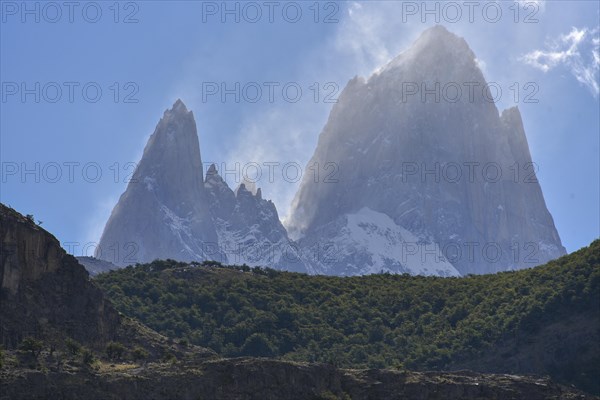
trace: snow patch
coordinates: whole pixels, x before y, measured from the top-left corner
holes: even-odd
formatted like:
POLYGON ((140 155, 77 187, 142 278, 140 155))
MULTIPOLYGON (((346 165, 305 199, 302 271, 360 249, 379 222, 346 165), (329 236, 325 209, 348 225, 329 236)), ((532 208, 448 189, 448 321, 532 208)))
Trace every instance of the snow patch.
POLYGON ((414 275, 439 276, 461 276, 457 269, 446 259, 438 245, 427 238, 416 235, 401 226, 397 225, 392 218, 383 213, 377 212, 367 207, 363 207, 358 212, 344 215, 342 223, 336 236, 323 238, 322 242, 326 242, 334 251, 329 254, 332 258, 325 260, 316 260, 314 268, 317 273, 327 273, 333 270, 338 271, 340 267, 346 271, 343 275, 368 274, 384 272, 397 273, 408 273, 414 275))

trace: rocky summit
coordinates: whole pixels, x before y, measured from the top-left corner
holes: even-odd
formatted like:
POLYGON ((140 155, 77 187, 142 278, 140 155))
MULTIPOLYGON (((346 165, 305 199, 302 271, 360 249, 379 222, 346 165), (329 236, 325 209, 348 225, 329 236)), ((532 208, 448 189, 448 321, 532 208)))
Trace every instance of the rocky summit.
POLYGON ((306 174, 292 203, 285 228, 280 221, 274 203, 263 199, 261 191, 246 183, 232 191, 213 164, 204 177, 194 116, 179 99, 163 116, 149 140, 138 167, 107 222, 95 256, 119 266, 168 258, 183 261, 215 260, 228 263, 266 266, 314 274, 359 275, 383 272, 446 276, 490 273, 532 267, 566 254, 536 177, 537 165, 532 161, 520 111, 516 107, 499 112, 474 54, 465 41, 438 25, 423 32, 413 45, 367 79, 356 77, 349 82, 331 112, 308 166, 334 167, 333 172, 317 180, 306 174))
POLYGON ((532 267, 563 255, 565 251, 546 205, 536 174, 537 166, 532 162, 520 112, 514 107, 499 113, 494 102, 494 94, 487 84, 474 54, 465 41, 439 25, 423 32, 413 45, 367 79, 356 77, 349 82, 331 112, 309 165, 324 165, 333 163, 336 167, 335 180, 316 180, 305 177, 293 201, 287 226, 291 236, 304 249, 327 244, 330 256, 313 259, 310 272, 340 275, 362 274, 383 271, 442 275, 479 274, 532 267))
POLYGON ((186 108, 182 101, 178 100, 171 109, 166 111, 146 145, 142 158, 126 190, 120 198, 105 227, 95 257, 122 266, 135 263, 148 262, 158 259, 174 259, 182 261, 212 260, 229 263, 254 265, 266 265, 283 269, 305 271, 305 267, 296 248, 290 241, 272 202, 263 198, 260 188, 253 192, 242 184, 233 192, 219 174, 215 165, 210 166, 204 179, 197 131, 193 113, 186 108))
POLYGON ((217 235, 207 207, 208 198, 203 183, 202 164, 195 121, 192 112, 188 111, 182 101, 177 101, 171 110, 166 111, 144 149, 143 155, 125 191, 120 198, 106 225, 95 256, 118 265, 124 265, 159 258, 171 258, 189 261, 200 258, 213 257, 210 244, 217 243, 217 235))

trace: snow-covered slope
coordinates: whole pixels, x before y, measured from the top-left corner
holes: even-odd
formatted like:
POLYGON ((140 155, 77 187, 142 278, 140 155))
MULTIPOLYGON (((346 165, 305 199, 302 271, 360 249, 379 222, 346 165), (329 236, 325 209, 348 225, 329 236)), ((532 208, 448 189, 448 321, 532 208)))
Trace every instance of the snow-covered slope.
POLYGON ((225 261, 231 264, 246 264, 252 266, 266 266, 300 272, 306 272, 306 268, 296 247, 289 239, 286 231, 280 221, 274 204, 269 200, 263 199, 261 188, 256 189, 256 194, 246 189, 246 185, 242 183, 235 191, 231 190, 223 179, 219 175, 215 165, 211 165, 208 170, 205 185, 210 198, 210 206, 218 237, 219 247, 225 257, 225 261))
POLYGON ((406 273, 416 275, 459 276, 459 272, 454 267, 444 256, 437 244, 426 238, 418 237, 395 223, 389 216, 365 207, 354 213, 344 215, 329 223, 322 226, 315 233, 314 238, 328 237, 326 242, 317 242, 308 237, 301 239, 299 243, 303 249, 312 249, 311 272, 319 274, 352 275, 360 275, 383 272, 406 273), (316 252, 320 244, 321 248, 316 252))

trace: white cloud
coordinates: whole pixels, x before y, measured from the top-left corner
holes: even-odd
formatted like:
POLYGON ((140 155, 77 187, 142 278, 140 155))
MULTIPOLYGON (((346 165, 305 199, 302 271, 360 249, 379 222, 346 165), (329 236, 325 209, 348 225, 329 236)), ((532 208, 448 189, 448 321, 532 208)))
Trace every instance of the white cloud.
MULTIPOLYGON (((272 200, 276 206, 281 220, 285 220, 292 200, 300 184, 286 178, 282 169, 287 162, 301 166, 302 174, 313 173, 305 168, 315 148, 318 136, 323 128, 332 105, 321 101, 317 104, 310 99, 311 92, 307 92, 302 100, 294 105, 279 101, 259 112, 248 115, 240 122, 240 128, 235 137, 240 138, 224 157, 228 167, 240 162, 241 166, 257 163, 261 165, 263 175, 256 186, 262 188, 263 197, 272 200), (264 162, 279 163, 274 169, 276 177, 272 183, 267 180, 268 168, 264 166, 264 162)), ((409 43, 414 35, 399 34, 407 31, 406 24, 390 23, 390 16, 399 14, 399 5, 394 2, 353 2, 341 5, 343 13, 331 40, 327 40, 308 57, 306 64, 293 78, 308 89, 310 82, 320 81, 321 86, 327 82, 334 82, 339 86, 333 98, 338 98, 347 81, 357 74, 367 76, 386 63, 398 52, 398 46, 409 43)), ((233 182, 231 175, 226 180, 231 187, 236 187, 239 182, 233 182)), ((294 171, 290 166, 289 173, 294 171)))
POLYGON ((555 40, 547 45, 547 49, 541 50, 535 50, 524 55, 522 59, 525 63, 541 70, 547 72, 559 66, 563 66, 567 68, 578 81, 589 89, 595 97, 598 97, 600 90, 599 82, 600 60, 599 50, 600 42, 598 35, 600 30, 597 26, 595 29, 583 28, 579 29, 574 27, 568 34, 561 35, 555 40))
POLYGON ((336 50, 345 53, 350 53, 355 59, 361 70, 371 70, 376 66, 380 66, 390 60, 391 54, 383 39, 384 33, 384 29, 389 29, 389 21, 385 20, 386 13, 381 10, 386 7, 380 3, 374 5, 366 3, 362 4, 357 2, 353 2, 348 5, 348 15, 342 22, 338 31, 335 43, 336 50))
POLYGON ((230 187, 235 189, 245 177, 251 180, 262 190, 263 198, 271 200, 275 203, 280 219, 285 220, 292 199, 298 188, 302 175, 311 172, 306 170, 306 165, 314 148, 313 137, 321 131, 328 112, 328 107, 323 108, 308 102, 299 102, 294 105, 286 104, 274 105, 268 111, 247 117, 242 123, 238 137, 244 139, 238 140, 226 157, 225 165, 217 163, 218 168, 230 187), (226 174, 224 168, 237 172, 226 174))

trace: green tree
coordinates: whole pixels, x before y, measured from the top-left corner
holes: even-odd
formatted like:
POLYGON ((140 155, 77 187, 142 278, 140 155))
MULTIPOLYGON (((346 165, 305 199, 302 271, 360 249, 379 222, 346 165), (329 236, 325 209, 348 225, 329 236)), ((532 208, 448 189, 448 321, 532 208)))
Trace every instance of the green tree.
POLYGON ((82 363, 88 366, 89 366, 95 361, 95 357, 93 352, 87 348, 83 348, 83 350, 80 350, 81 352, 82 363))
MULTIPOLYGON (((174 341, 184 338, 193 344, 209 347, 224 356, 280 356, 288 360, 330 362, 345 368, 364 368, 370 366, 400 367, 410 369, 441 369, 498 348, 499 343, 516 348, 531 339, 549 324, 563 321, 568 317, 598 318, 600 298, 600 239, 580 251, 531 269, 482 276, 476 275, 457 278, 448 278, 385 274, 354 277, 317 276, 240 266, 226 266, 212 262, 189 264, 166 260, 126 268, 100 275, 93 280, 110 295, 117 309, 127 316, 136 318, 174 341)), ((598 376, 597 350, 592 345, 588 361, 575 359, 566 351, 559 364, 543 371, 561 382, 576 383, 592 392, 600 393, 600 386, 593 386, 590 378, 598 376)))
POLYGON ((27 337, 19 344, 18 349, 25 352, 29 352, 32 355, 37 359, 42 351, 43 346, 42 342, 32 337, 27 337))
POLYGON ((112 341, 107 344, 105 351, 109 359, 114 360, 120 360, 122 357, 125 351, 125 347, 121 343, 112 341))
POLYGON ((74 356, 78 355, 81 351, 81 347, 82 348, 80 344, 74 340, 70 338, 66 338, 65 345, 69 353, 74 356))
POLYGON ((135 361, 138 361, 146 359, 149 355, 148 351, 147 351, 143 348, 139 346, 136 346, 132 351, 131 353, 132 357, 135 361))
POLYGON ((246 340, 241 349, 241 354, 246 356, 263 357, 269 357, 273 355, 274 351, 273 347, 271 343, 264 334, 260 333, 254 333, 246 340))

